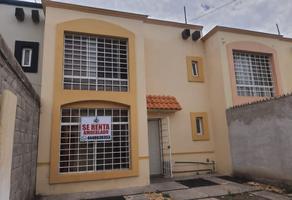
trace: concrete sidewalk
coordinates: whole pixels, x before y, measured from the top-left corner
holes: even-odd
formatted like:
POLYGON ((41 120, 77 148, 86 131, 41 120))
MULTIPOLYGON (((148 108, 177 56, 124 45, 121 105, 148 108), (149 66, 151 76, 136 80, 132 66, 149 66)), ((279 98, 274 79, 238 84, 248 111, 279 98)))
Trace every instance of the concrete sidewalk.
MULTIPOLYGON (((211 175, 203 176, 189 177, 180 179, 172 180, 168 180, 165 182, 154 183, 144 187, 137 187, 107 191, 79 193, 59 195, 41 197, 40 200, 97 200, 100 198, 106 198, 101 200, 107 200, 107 198, 108 197, 117 197, 115 199, 138 200, 148 200, 149 193, 156 192, 169 195, 172 199, 177 200, 187 200, 198 199, 213 200, 220 199, 215 197, 227 195, 238 194, 247 192, 253 195, 269 200, 289 200, 288 196, 280 195, 265 191, 259 191, 255 187, 237 183, 229 181, 211 175), (191 187, 182 184, 183 179, 197 179, 200 178, 206 180, 216 184, 211 186, 191 187)), ((108 198, 110 200, 114 198, 108 198)))

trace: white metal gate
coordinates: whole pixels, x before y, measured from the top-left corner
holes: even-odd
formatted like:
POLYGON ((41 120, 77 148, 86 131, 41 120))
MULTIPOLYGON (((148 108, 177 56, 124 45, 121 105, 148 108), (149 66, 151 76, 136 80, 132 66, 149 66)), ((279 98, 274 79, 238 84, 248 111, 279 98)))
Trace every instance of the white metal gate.
POLYGON ((173 176, 172 171, 172 159, 171 148, 170 143, 171 145, 170 138, 170 128, 169 117, 165 117, 167 118, 162 118, 160 121, 161 137, 160 142, 161 140, 161 147, 162 169, 162 173, 164 176, 165 177, 171 177, 173 176))
POLYGON ((160 175, 162 172, 162 161, 161 156, 162 158, 161 150, 160 135, 160 120, 149 120, 148 123, 148 131, 149 159, 150 171, 150 175, 160 175))

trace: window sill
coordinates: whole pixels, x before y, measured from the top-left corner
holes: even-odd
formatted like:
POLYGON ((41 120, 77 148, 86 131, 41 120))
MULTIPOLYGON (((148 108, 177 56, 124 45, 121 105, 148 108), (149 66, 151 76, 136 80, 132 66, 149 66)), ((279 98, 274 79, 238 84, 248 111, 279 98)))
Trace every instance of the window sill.
POLYGON ((75 182, 81 182, 99 180, 115 179, 120 178, 124 178, 138 176, 138 170, 134 169, 130 170, 115 170, 103 172, 87 172, 81 173, 83 172, 73 173, 63 174, 55 173, 51 174, 50 179, 50 184, 66 183, 75 182))

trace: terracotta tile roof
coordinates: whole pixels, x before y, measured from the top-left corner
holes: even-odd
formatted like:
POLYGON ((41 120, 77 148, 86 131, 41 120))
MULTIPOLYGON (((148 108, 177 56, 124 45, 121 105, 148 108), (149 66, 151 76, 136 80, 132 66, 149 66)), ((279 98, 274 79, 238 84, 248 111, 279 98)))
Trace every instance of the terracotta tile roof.
POLYGON ((155 95, 148 95, 146 96, 147 102, 147 109, 150 110, 168 110, 175 111, 180 110, 182 109, 179 103, 174 96, 155 95))

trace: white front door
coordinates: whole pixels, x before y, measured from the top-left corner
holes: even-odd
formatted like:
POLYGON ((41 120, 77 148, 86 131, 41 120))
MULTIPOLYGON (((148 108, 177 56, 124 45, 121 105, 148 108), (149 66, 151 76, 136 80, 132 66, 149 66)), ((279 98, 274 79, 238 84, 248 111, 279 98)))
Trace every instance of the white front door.
POLYGON ((150 175, 157 175, 161 174, 161 160, 160 141, 160 133, 159 120, 149 120, 148 123, 148 140, 149 148, 150 166, 150 175))

